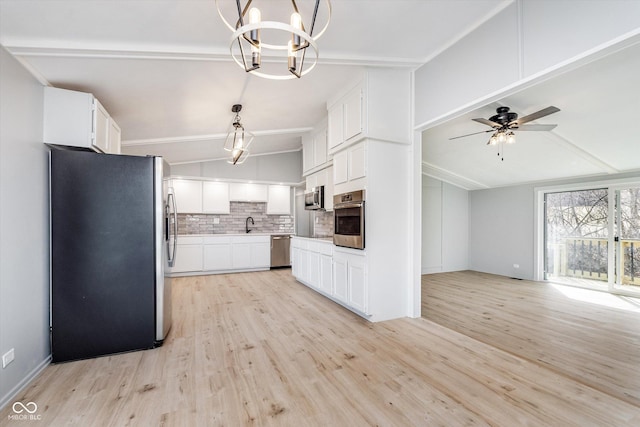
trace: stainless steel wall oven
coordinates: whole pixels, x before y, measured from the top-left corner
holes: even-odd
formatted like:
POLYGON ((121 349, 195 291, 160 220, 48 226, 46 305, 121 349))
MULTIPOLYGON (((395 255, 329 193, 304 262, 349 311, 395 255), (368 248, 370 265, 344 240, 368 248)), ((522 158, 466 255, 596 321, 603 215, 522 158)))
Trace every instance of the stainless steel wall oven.
POLYGON ((357 191, 340 194, 334 196, 334 236, 333 240, 335 245, 351 248, 360 249, 365 249, 365 190, 359 190, 357 191))

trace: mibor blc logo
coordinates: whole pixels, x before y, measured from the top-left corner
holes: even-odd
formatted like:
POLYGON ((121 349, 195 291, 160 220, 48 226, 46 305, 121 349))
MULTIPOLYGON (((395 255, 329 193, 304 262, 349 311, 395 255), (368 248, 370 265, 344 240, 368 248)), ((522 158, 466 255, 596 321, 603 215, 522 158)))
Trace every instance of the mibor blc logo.
POLYGON ((9 420, 18 421, 26 421, 41 420, 42 416, 36 413, 38 409, 37 403, 33 402, 24 403, 20 402, 15 402, 12 407, 14 414, 7 415, 9 420))

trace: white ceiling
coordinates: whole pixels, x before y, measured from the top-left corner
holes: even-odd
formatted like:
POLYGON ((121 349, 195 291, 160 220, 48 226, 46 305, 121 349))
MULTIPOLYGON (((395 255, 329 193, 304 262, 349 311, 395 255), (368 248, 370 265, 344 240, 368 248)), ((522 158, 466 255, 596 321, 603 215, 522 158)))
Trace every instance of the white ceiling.
POLYGON ((640 43, 506 97, 423 132, 423 162, 429 174, 469 189, 486 188, 546 180, 640 171, 640 133, 637 125, 640 112, 640 43), (504 161, 497 155, 498 147, 486 145, 491 133, 480 134, 454 140, 448 138, 491 129, 472 120, 472 118, 490 118, 498 106, 508 106, 522 117, 551 105, 558 107, 561 111, 532 122, 534 124, 558 124, 551 132, 516 132, 517 143, 505 146, 504 161))
MULTIPOLYGON (((222 23, 213 0, 170 0, 103 1, 87 0, 49 1, 0 0, 0 43, 26 65, 44 84, 94 93, 121 126, 124 153, 162 155, 171 163, 185 163, 224 158, 223 139, 232 121, 231 105, 243 103, 242 123, 257 135, 252 147, 252 154, 292 151, 301 149, 301 136, 326 116, 326 102, 365 66, 397 66, 412 69, 420 66, 508 5, 514 0, 334 0, 332 19, 326 34, 319 40, 320 60, 318 67, 300 80, 272 81, 248 75, 231 61, 228 45, 231 32, 222 23)), ((429 174, 470 189, 484 188, 559 178, 640 170, 640 146, 634 124, 640 114, 640 48, 636 46, 542 83, 423 132, 423 169, 429 174), (487 129, 470 118, 492 116, 499 105, 507 105, 522 116, 553 104, 563 110, 535 122, 559 124, 552 132, 518 132, 516 145, 509 145, 501 162, 494 147, 486 147, 487 134, 450 141, 451 137, 487 129)), ((263 10, 263 18, 289 9, 290 0, 253 0, 263 10)), ((224 11, 230 11, 236 3, 232 0, 220 0, 224 11)), ((303 6, 311 0, 297 0, 303 6)))
MULTIPOLYGON (((243 103, 242 123, 257 135, 252 147, 252 154, 297 150, 301 149, 301 135, 326 116, 326 101, 342 88, 349 77, 364 66, 392 66, 417 67, 509 4, 511 0, 437 0, 423 1, 389 0, 341 0, 332 2, 333 13, 327 32, 319 39, 320 63, 312 72, 299 80, 273 81, 248 75, 231 60, 229 53, 230 32, 217 14, 215 1, 157 0, 118 1, 73 0, 69 1, 20 1, 0 0, 0 42, 44 81, 54 86, 90 92, 97 97, 121 127, 124 153, 162 155, 171 163, 192 162, 226 157, 221 145, 232 120, 231 105, 243 103)), ((261 8, 264 21, 272 13, 289 12, 290 0, 253 0, 261 8)), ((235 5, 234 0, 221 0, 222 10, 230 13, 235 5)), ((298 0, 303 13, 310 0, 298 0)))

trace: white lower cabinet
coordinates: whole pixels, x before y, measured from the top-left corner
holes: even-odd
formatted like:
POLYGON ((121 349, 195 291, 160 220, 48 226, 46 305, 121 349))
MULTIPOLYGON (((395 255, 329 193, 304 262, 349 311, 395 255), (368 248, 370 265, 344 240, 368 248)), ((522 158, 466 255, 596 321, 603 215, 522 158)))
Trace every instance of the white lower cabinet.
POLYGON ((176 264, 169 271, 172 275, 189 274, 200 274, 205 273, 210 274, 239 271, 266 270, 270 268, 270 236, 221 235, 217 236, 179 236, 176 260, 176 264))
POLYGON ((346 260, 338 258, 333 258, 333 277, 332 296, 344 303, 348 302, 347 296, 348 290, 348 283, 347 264, 346 260))
POLYGON ((320 256, 319 252, 312 251, 308 251, 307 255, 308 269, 308 281, 311 286, 317 289, 320 287, 320 256))
POLYGON ((332 242, 313 239, 294 237, 292 241, 292 274, 299 281, 362 315, 369 315, 366 255, 360 251, 333 247, 332 242))
POLYGON ((320 277, 319 288, 323 292, 331 295, 333 278, 333 273, 332 256, 328 255, 320 254, 320 277))
POLYGON ((231 239, 223 237, 215 238, 207 237, 203 247, 204 261, 203 270, 229 270, 233 268, 232 266, 231 239))
POLYGON ((364 261, 364 257, 360 257, 352 256, 350 260, 347 263, 348 303, 352 307, 361 312, 367 313, 367 290, 366 269, 366 265, 364 261))
POLYGON ((174 266, 170 268, 170 272, 182 272, 201 271, 203 268, 202 237, 192 236, 179 236, 177 241, 176 256, 174 266))
POLYGON ((364 314, 368 314, 368 292, 366 258, 365 254, 356 253, 355 250, 335 249, 333 256, 333 266, 334 276, 333 290, 335 298, 345 303, 350 307, 364 314))
POLYGON ((271 244, 270 240, 264 241, 255 242, 251 243, 250 261, 250 265, 254 268, 254 266, 263 267, 270 267, 271 261, 271 244))
POLYGON ((231 246, 232 256, 232 269, 242 269, 249 268, 251 261, 251 243, 237 243, 231 246))

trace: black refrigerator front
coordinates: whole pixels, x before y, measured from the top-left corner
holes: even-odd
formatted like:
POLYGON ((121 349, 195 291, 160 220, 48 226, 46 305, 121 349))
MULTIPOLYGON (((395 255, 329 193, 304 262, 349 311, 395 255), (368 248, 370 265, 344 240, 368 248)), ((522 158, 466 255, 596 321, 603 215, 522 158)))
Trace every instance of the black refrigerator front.
POLYGON ((168 186, 168 165, 161 158, 114 155, 62 149, 52 147, 50 157, 51 284, 51 334, 52 362, 59 362, 89 358, 123 352, 152 348, 162 343, 171 325, 171 283, 165 272, 175 254, 175 201, 168 186))

